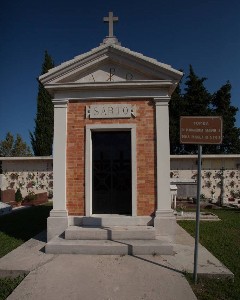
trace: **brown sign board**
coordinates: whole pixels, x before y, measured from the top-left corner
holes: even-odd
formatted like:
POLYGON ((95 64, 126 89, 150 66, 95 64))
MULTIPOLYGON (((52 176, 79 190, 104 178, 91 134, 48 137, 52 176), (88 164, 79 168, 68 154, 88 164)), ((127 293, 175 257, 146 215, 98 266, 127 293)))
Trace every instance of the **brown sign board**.
POLYGON ((212 117, 194 116, 181 116, 180 119, 180 142, 183 144, 222 144, 222 117, 216 116, 212 117))

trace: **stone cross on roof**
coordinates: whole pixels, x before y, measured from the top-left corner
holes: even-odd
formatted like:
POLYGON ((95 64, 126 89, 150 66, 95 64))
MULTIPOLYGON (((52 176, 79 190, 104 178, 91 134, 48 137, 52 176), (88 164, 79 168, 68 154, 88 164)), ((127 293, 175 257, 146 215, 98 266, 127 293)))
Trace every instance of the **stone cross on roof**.
POLYGON ((113 31, 113 23, 118 21, 118 17, 114 17, 113 14, 113 12, 109 12, 109 16, 108 17, 104 17, 103 20, 104 22, 108 22, 109 24, 109 32, 108 37, 112 38, 113 36, 114 38, 113 31))

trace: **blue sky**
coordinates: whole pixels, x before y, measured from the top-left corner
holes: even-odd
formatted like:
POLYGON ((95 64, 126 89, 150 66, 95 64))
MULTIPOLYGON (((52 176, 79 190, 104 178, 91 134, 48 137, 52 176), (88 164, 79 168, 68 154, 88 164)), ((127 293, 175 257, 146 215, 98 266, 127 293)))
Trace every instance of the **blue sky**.
MULTIPOLYGON (((33 130, 36 111, 38 84, 36 78, 40 75, 45 49, 49 52, 57 65, 89 50, 99 45, 108 32, 108 25, 103 23, 103 17, 108 15, 109 10, 119 17, 119 21, 114 27, 114 32, 123 46, 173 66, 177 69, 182 69, 187 75, 191 63, 197 75, 208 78, 205 85, 210 92, 216 92, 229 79, 232 85, 232 104, 240 109, 240 57, 239 53, 240 45, 240 0, 227 1, 221 0, 181 0, 117 1, 93 1, 71 0, 65 1, 47 0, 37 1, 29 0, 13 1, 1 1, 0 8, 0 34, 1 38, 0 49, 1 66, 0 71, 0 139, 3 139, 9 130, 14 134, 19 133, 28 144, 30 144, 29 131, 33 130)), ((237 113, 237 126, 240 126, 240 113, 237 113)))

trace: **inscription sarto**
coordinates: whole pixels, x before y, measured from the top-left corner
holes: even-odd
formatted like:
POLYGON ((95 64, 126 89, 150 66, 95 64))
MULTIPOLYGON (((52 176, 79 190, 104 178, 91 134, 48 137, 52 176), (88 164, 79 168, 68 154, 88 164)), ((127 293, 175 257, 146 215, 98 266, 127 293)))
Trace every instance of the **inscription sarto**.
POLYGON ((135 105, 125 104, 104 104, 102 105, 94 105, 86 106, 86 118, 97 118, 101 119, 108 118, 131 118, 132 116, 136 117, 136 107, 135 105))

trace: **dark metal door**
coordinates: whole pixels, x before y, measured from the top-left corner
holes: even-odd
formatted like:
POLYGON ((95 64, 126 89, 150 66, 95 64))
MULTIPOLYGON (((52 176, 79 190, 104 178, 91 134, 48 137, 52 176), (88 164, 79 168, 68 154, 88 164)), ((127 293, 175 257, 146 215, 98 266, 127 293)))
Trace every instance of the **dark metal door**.
POLYGON ((131 163, 131 133, 128 131, 116 131, 112 132, 93 132, 92 135, 92 160, 93 164, 92 168, 93 180, 93 214, 122 214, 131 215, 132 209, 132 196, 131 163))

